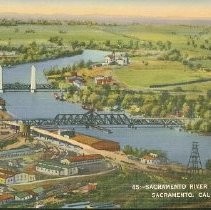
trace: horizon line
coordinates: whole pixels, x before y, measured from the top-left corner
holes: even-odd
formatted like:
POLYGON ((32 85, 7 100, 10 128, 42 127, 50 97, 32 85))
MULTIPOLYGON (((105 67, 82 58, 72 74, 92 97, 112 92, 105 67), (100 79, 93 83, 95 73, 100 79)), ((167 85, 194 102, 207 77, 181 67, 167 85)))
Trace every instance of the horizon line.
MULTIPOLYGON (((36 16, 34 15, 46 17, 57 16, 63 16, 64 19, 64 16, 69 17, 87 17, 91 16, 108 17, 118 17, 135 18, 157 18, 164 19, 181 20, 202 20, 200 19, 207 20, 211 20, 211 16, 209 17, 189 16, 191 17, 189 17, 165 16, 152 16, 130 15, 126 15, 126 16, 121 14, 117 15, 105 14, 75 14, 59 13, 46 14, 38 13, 30 13, 32 14, 27 13, 9 12, 2 12, 4 13, 0 13, 0 17, 5 15, 9 15, 26 16, 36 16)), ((36 17, 32 17, 35 19, 36 19, 36 17)))

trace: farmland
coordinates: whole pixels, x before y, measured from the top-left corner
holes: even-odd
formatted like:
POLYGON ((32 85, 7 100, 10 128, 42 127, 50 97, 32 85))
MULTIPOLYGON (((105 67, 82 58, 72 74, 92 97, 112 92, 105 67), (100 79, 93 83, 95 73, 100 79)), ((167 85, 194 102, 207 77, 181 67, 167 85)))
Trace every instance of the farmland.
POLYGON ((153 60, 149 61, 148 65, 146 67, 141 61, 137 61, 133 60, 135 61, 129 66, 114 70, 113 73, 115 77, 115 78, 131 88, 149 88, 150 85, 160 84, 173 83, 189 81, 196 80, 198 79, 211 77, 211 72, 196 71, 192 71, 190 70, 185 66, 178 62, 172 61, 157 61, 153 60))
MULTIPOLYGON (((34 25, 26 24, 11 26, 0 26, 1 35, 0 42, 1 48, 12 49, 17 49, 20 51, 16 60, 11 61, 11 64, 34 61, 62 56, 78 54, 71 51, 85 49, 98 49, 110 51, 114 50, 128 53, 131 58, 131 65, 112 71, 113 76, 116 80, 130 88, 137 89, 147 88, 151 85, 157 84, 174 83, 196 80, 206 78, 210 78, 211 60, 211 27, 207 26, 173 25, 91 25, 87 24, 81 25, 70 25, 65 22, 59 25, 44 25, 38 24, 34 25), (171 52, 176 49, 176 54, 171 52)), ((193 90, 197 85, 189 85, 182 88, 189 90, 193 90)), ((205 91, 211 87, 211 82, 206 82, 205 91)), ((10 59, 5 61, 6 64, 10 63, 10 59)))

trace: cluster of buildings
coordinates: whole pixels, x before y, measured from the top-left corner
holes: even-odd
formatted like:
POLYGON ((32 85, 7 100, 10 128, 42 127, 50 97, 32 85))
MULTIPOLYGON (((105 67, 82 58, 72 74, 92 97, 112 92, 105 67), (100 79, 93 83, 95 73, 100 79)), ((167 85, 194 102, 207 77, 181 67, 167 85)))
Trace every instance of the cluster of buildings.
POLYGON ((104 76, 100 75, 96 77, 95 78, 94 80, 96 85, 100 85, 111 84, 112 80, 112 76, 104 76))
POLYGON ((128 65, 130 63, 129 58, 126 54, 120 53, 116 54, 118 53, 113 52, 112 54, 106 56, 105 59, 105 64, 108 65, 122 65, 120 66, 128 65))
POLYGON ((15 51, 10 51, 12 52, 6 51, 0 51, 0 58, 9 57, 16 57, 17 56, 15 51))
POLYGON ((24 173, 23 172, 21 173, 16 172, 15 174, 15 172, 4 169, 0 169, 0 184, 9 185, 13 184, 26 183, 31 182, 36 180, 36 178, 34 174, 24 173))
MULTIPOLYGON (((100 63, 94 64, 91 66, 95 67, 113 65, 119 65, 124 66, 129 64, 130 63, 129 58, 126 54, 122 53, 117 53, 113 52, 113 53, 106 56, 105 57, 105 61, 104 63, 100 63)), ((75 75, 67 76, 65 78, 66 83, 70 83, 72 84, 79 89, 85 87, 85 81, 83 77, 81 76, 79 76, 78 77, 77 72, 73 74, 75 75)), ((98 85, 112 84, 112 76, 105 76, 99 75, 94 78, 94 83, 98 85)))
POLYGON ((68 176, 87 173, 92 173, 101 171, 106 170, 112 167, 112 165, 106 160, 105 160, 103 156, 99 154, 94 154, 90 155, 81 155, 72 157, 72 156, 61 159, 60 162, 53 160, 44 161, 40 161, 36 166, 36 171, 47 175, 60 176, 68 176))
POLYGON ((39 189, 43 187, 36 188, 32 190, 24 191, 13 191, 6 189, 6 190, 1 187, 0 188, 1 192, 0 193, 0 205, 11 203, 26 202, 31 200, 32 199, 37 200, 44 191, 44 189, 39 189))
POLYGON ((65 79, 66 82, 72 84, 76 87, 80 89, 84 87, 85 79, 84 81, 83 77, 76 75, 72 76, 66 76, 65 79))
POLYGON ((41 150, 35 150, 28 147, 23 148, 19 149, 14 149, 2 151, 0 153, 0 158, 8 158, 19 157, 24 156, 31 155, 40 151, 41 150))
POLYGON ((150 154, 147 154, 140 158, 140 162, 144 164, 151 165, 157 165, 161 164, 166 163, 166 162, 165 158, 161 158, 157 155, 159 154, 152 153, 148 153, 150 154))

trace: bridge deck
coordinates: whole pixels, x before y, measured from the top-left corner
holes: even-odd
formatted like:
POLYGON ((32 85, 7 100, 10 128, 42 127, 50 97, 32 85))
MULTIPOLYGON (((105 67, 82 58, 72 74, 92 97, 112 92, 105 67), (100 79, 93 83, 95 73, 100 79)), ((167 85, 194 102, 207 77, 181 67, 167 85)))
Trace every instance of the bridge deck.
POLYGON ((67 125, 81 125, 89 127, 90 126, 104 126, 102 125, 108 126, 125 125, 129 127, 140 126, 151 126, 178 127, 183 126, 184 122, 188 119, 180 118, 135 118, 129 117, 125 114, 112 114, 98 113, 91 111, 88 112, 84 114, 58 114, 55 118, 51 119, 42 118, 36 119, 23 119, 17 120, 19 119, 13 120, 17 122, 21 121, 26 124, 33 126, 41 126, 54 125, 58 126, 67 125))

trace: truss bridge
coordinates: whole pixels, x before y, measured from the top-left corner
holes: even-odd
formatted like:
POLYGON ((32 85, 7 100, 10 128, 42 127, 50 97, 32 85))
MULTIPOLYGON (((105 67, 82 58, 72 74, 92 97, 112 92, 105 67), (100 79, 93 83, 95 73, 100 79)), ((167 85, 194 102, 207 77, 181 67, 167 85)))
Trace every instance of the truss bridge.
POLYGON ((38 119, 28 119, 20 120, 24 123, 33 126, 51 126, 49 125, 61 126, 76 125, 89 127, 96 126, 127 126, 133 128, 139 126, 151 126, 172 127, 179 127, 183 126, 184 122, 184 119, 174 118, 136 118, 130 117, 125 114, 117 113, 98 113, 93 111, 89 111, 89 112, 82 114, 59 114, 53 119, 46 119, 42 118, 38 119))

